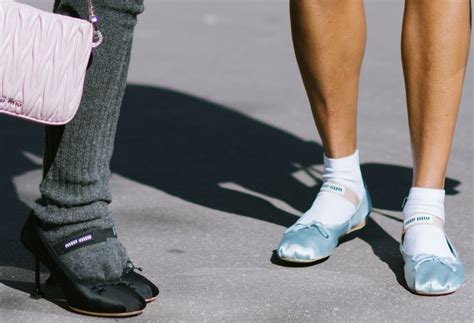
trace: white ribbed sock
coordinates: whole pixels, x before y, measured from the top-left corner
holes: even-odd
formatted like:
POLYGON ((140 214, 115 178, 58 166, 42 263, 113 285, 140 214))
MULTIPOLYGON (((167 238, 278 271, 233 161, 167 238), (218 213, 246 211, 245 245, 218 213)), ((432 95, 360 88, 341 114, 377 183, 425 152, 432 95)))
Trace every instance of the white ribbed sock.
MULTIPOLYGON (((319 192, 313 204, 309 210, 305 212, 298 222, 303 224, 307 224, 316 221, 320 222, 326 225, 336 225, 345 222, 355 213, 356 209, 354 205, 341 196, 328 192, 319 192)), ((355 153, 349 156, 335 159, 324 156, 324 162, 323 183, 329 180, 333 180, 344 185, 356 194, 360 201, 364 195, 365 191, 359 163, 359 153, 357 149, 355 153)))
MULTIPOLYGON (((408 254, 412 255, 427 254, 436 255, 442 257, 449 257, 455 259, 447 243, 444 232, 439 228, 429 224, 425 225, 417 225, 408 229, 404 237, 403 245, 408 254)), ((445 212, 444 207, 445 191, 440 189, 435 189, 412 187, 410 190, 409 195, 403 210, 404 220, 416 215, 421 215, 425 213, 437 215, 444 223, 445 219, 445 212)))

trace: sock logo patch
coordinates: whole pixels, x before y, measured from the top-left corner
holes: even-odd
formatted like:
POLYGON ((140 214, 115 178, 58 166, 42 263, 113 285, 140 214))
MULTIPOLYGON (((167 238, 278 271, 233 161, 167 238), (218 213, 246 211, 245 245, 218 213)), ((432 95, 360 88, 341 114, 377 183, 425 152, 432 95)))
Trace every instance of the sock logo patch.
POLYGON ((433 219, 431 216, 427 215, 421 215, 417 216, 414 216, 409 218, 404 221, 404 225, 405 229, 407 229, 411 226, 417 224, 429 224, 433 223, 433 219))
POLYGON ((64 245, 64 249, 66 249, 66 250, 75 246, 83 243, 92 240, 92 236, 93 235, 90 234, 80 237, 68 242, 64 245))
POLYGON ((337 194, 343 196, 345 195, 345 188, 344 186, 333 183, 324 183, 322 186, 320 191, 323 192, 328 192, 337 194))
POLYGON ((88 232, 84 232, 80 235, 72 237, 67 238, 53 247, 58 255, 62 255, 73 250, 90 245, 98 243, 108 241, 106 239, 117 238, 117 234, 114 227, 110 228, 104 229, 96 229, 88 232))

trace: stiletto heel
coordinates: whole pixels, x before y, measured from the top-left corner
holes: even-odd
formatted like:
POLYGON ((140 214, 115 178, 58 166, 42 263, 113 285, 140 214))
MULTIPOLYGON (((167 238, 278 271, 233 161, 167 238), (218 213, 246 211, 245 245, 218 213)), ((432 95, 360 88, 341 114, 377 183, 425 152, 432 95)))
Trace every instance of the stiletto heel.
POLYGON ((44 295, 41 289, 40 278, 40 261, 38 257, 35 257, 35 288, 33 294, 32 292, 32 297, 35 298, 42 298, 44 295))
POLYGON ((141 314, 146 306, 145 300, 135 290, 130 287, 131 284, 122 280, 118 280, 103 282, 78 279, 70 269, 62 263, 60 256, 72 250, 103 241, 116 236, 114 229, 101 229, 89 231, 67 239, 61 243, 54 245, 48 243, 34 216, 30 215, 21 232, 21 241, 25 248, 32 253, 35 258, 35 294, 43 295, 40 284, 40 262, 46 266, 55 278, 64 295, 70 310, 83 314, 105 317, 127 317, 141 314))

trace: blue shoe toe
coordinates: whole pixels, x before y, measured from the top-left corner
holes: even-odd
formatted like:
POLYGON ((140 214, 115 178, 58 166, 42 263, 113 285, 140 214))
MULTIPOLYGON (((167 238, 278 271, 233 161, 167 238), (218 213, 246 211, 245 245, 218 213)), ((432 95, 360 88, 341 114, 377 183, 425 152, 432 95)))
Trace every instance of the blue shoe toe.
POLYGON ((286 230, 281 241, 276 249, 279 258, 291 262, 313 262, 328 257, 336 248, 338 244, 339 238, 354 230, 361 228, 365 222, 367 217, 371 210, 372 206, 368 193, 366 193, 359 207, 351 218, 347 221, 339 225, 325 225, 319 222, 313 222, 306 224, 296 223, 286 230))
POLYGON ((289 241, 283 241, 280 245, 278 249, 278 256, 283 259, 295 260, 306 261, 310 261, 315 259, 319 256, 316 255, 314 246, 309 246, 306 244, 300 244, 289 241))
POLYGON ((338 242, 339 234, 330 234, 328 229, 321 233, 322 230, 319 224, 311 224, 313 225, 301 226, 298 228, 290 228, 285 234, 277 249, 278 256, 284 260, 299 262, 305 262, 314 261, 328 257, 334 250, 337 246, 338 242))
POLYGON ((408 285, 413 285, 413 290, 418 293, 431 294, 438 294, 449 293, 459 288, 462 282, 460 274, 457 270, 453 271, 450 267, 443 265, 438 262, 433 262, 419 267, 416 271, 412 272, 413 282, 408 285))
POLYGON ((415 293, 425 295, 440 295, 452 293, 458 289, 462 284, 464 280, 464 268, 459 256, 452 246, 449 240, 447 240, 453 252, 454 258, 445 258, 434 255, 418 255, 414 256, 407 254, 402 245, 399 247, 405 262, 404 270, 407 286, 415 293))

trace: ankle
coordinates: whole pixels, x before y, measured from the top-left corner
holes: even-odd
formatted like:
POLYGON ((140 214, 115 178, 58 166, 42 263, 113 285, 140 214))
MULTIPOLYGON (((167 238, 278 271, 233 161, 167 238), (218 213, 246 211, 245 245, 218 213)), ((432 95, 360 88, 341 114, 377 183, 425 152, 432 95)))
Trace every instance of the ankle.
POLYGON ((347 157, 335 159, 324 156, 324 164, 323 183, 334 183, 334 185, 323 185, 311 207, 300 219, 299 223, 305 224, 317 221, 326 225, 338 225, 346 222, 354 215, 365 195, 365 190, 359 164, 359 155, 357 149, 355 153, 347 157))
POLYGON ((359 159, 359 152, 357 149, 353 154, 342 158, 330 158, 324 155, 324 165, 323 182, 332 181, 338 182, 346 186, 350 189, 361 199, 365 192, 359 159))
POLYGON ((445 191, 440 189, 423 188, 417 187, 412 187, 410 191, 403 209, 404 220, 417 215, 427 214, 436 216, 444 222, 445 220, 445 210, 444 205, 445 195, 445 191))
POLYGON ((409 255, 414 255, 425 254, 445 257, 454 258, 447 242, 444 230, 445 213, 444 206, 445 193, 444 190, 426 188, 412 187, 403 210, 404 220, 404 230, 403 245, 409 255))

